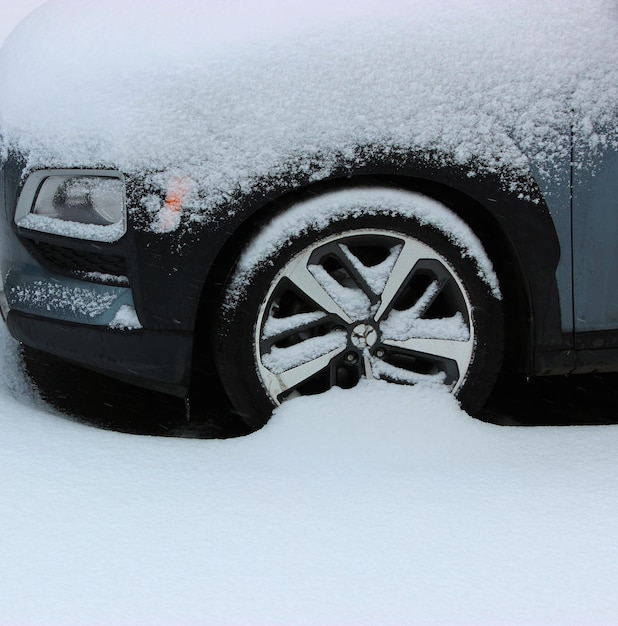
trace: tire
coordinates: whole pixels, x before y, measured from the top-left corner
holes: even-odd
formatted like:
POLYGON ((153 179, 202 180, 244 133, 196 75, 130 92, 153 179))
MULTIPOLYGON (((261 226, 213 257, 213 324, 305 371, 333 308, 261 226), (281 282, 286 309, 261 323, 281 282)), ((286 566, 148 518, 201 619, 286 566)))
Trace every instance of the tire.
POLYGON ((219 375, 229 398, 247 424, 256 429, 267 421, 273 408, 289 397, 323 392, 334 386, 353 388, 362 377, 382 379, 396 384, 413 385, 419 383, 447 386, 471 415, 481 408, 491 390, 501 365, 503 346, 503 319, 501 298, 493 270, 479 242, 459 218, 442 205, 417 194, 395 190, 361 189, 334 193, 293 207, 274 219, 246 248, 224 288, 214 327, 214 355, 219 375))

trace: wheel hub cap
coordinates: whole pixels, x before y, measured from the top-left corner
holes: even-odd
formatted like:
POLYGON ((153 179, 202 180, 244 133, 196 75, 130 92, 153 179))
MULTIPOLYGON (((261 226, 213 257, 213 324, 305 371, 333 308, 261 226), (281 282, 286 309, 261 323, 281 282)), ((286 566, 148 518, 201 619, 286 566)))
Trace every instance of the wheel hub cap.
POLYGON ((378 332, 372 325, 363 323, 358 325, 352 330, 351 337, 351 341, 354 346, 360 349, 362 349, 374 346, 378 339, 378 332))

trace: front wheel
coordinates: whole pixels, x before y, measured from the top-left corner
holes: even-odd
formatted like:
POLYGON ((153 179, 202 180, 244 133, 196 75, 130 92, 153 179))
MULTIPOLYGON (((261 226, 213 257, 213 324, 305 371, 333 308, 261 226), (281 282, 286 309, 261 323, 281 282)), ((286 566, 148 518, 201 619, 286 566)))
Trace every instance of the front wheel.
POLYGON ((256 428, 266 421, 273 408, 289 397, 325 392, 332 387, 352 388, 363 378, 378 379, 401 385, 425 384, 446 386, 457 396, 465 409, 472 412, 481 407, 490 391, 502 361, 502 307, 495 276, 478 240, 460 219, 443 206, 419 195, 401 191, 364 189, 331 194, 299 205, 271 221, 247 248, 224 290, 223 302, 215 324, 215 357, 220 377, 230 399, 248 424, 256 428), (321 211, 331 201, 331 210, 321 211))

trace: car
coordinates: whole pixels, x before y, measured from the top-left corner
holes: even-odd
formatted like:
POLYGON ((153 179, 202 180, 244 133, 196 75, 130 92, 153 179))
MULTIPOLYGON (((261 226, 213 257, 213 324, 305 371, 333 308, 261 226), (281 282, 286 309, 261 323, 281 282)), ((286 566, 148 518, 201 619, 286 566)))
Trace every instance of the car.
POLYGON ((299 5, 276 0, 227 2, 184 0, 166 6, 147 3, 51 1, 33 13, 8 39, 0 54, 0 130, 2 154, 0 240, 1 310, 11 335, 22 343, 100 372, 181 397, 207 395, 218 377, 239 416, 257 429, 286 398, 354 387, 365 377, 400 385, 426 384, 448 388, 471 415, 481 410, 500 372, 530 376, 618 370, 618 70, 615 60, 618 20, 613 1, 515 2, 396 0, 320 0, 299 5))

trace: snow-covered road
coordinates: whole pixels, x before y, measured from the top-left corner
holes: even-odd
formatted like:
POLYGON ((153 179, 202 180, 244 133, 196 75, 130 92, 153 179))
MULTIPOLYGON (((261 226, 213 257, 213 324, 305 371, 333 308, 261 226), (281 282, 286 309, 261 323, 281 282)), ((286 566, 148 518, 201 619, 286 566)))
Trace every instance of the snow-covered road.
POLYGON ((3 328, 0 332, 0 476, 2 567, 0 571, 0 623, 14 625, 49 624, 501 624, 611 624, 618 620, 618 600, 614 592, 618 571, 618 426, 525 429, 494 426, 469 419, 448 395, 415 387, 408 395, 376 382, 350 392, 334 391, 325 396, 295 400, 282 407, 264 429, 247 437, 222 441, 144 437, 107 432, 69 421, 39 402, 19 369, 16 347, 3 328))

